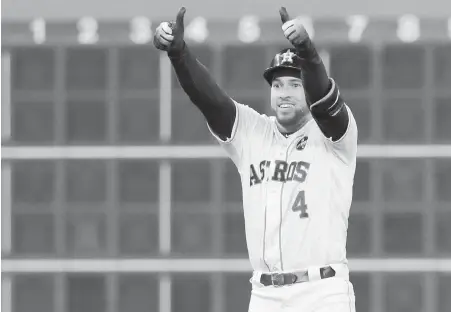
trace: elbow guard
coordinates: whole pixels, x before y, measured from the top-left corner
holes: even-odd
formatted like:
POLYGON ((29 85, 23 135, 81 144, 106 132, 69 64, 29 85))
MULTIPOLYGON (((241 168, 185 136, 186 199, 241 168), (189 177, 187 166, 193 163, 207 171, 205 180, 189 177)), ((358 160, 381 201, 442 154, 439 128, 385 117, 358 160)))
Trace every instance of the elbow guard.
POLYGON ((310 108, 312 115, 317 122, 324 135, 328 138, 330 138, 335 141, 339 140, 346 132, 349 120, 348 112, 343 99, 341 98, 339 90, 334 81, 330 78, 331 84, 331 88, 327 95, 320 100, 310 106, 310 108))
POLYGON ((344 102, 340 95, 339 90, 334 81, 330 78, 331 87, 327 95, 318 101, 314 103, 310 106, 310 110, 315 117, 333 117, 339 114, 339 113, 344 107, 344 102))

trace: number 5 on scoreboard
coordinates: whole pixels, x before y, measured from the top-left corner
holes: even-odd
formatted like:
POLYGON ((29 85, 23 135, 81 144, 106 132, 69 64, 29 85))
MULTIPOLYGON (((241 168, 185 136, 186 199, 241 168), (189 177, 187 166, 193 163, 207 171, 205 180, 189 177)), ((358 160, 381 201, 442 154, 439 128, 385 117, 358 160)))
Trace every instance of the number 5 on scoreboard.
POLYGON ((293 204, 292 210, 295 212, 301 211, 300 212, 300 218, 308 218, 309 216, 307 212, 307 206, 305 198, 305 191, 303 190, 299 192, 293 204))

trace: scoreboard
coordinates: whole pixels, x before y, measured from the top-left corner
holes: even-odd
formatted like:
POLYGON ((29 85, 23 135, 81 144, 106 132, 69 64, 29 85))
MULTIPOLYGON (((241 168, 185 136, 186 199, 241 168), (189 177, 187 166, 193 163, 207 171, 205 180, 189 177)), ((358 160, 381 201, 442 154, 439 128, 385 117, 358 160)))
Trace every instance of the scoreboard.
MULTIPOLYGON (((151 42, 153 31, 161 21, 152 20, 145 16, 137 16, 128 20, 115 21, 105 20, 99 20, 92 17, 83 17, 77 20, 63 22, 38 18, 25 22, 2 21, 2 43, 8 45, 51 44, 82 44, 86 45, 99 44, 147 44, 151 42)), ((300 16, 311 37, 316 41, 339 42, 403 42, 408 43, 427 40, 439 41, 451 41, 451 17, 447 19, 422 19, 414 15, 404 15, 389 19, 374 19, 364 15, 352 15, 345 18, 314 19, 308 16, 300 16)), ((281 20, 260 19, 256 16, 248 15, 234 21, 227 21, 209 20, 205 17, 199 16, 186 20, 186 35, 187 41, 212 44, 239 43, 249 44, 254 43, 277 42, 284 40, 281 30, 281 20)))
MULTIPOLYGON (((175 143, 212 143, 201 116, 188 105, 169 64, 165 65, 158 50, 151 43, 154 30, 161 21, 144 16, 137 16, 127 20, 105 20, 86 17, 67 21, 47 20, 39 17, 28 21, 2 21, 3 62, 9 70, 4 77, 10 76, 11 106, 11 136, 6 143, 61 144, 128 144, 156 142, 175 143), (183 116, 190 116, 198 128, 185 124, 183 116), (159 109, 168 106, 164 101, 170 97, 172 104, 171 112, 159 109), (169 76, 171 80, 169 91, 162 79, 169 76), (140 109, 136 109, 127 101, 133 101, 140 109), (27 105, 38 101, 40 105, 27 105)), ((379 20, 365 15, 351 15, 345 18, 315 18, 300 16, 310 35, 316 43, 331 73, 350 103, 358 103, 352 109, 362 122, 360 127, 362 143, 446 143, 451 142, 449 124, 445 116, 450 109, 451 87, 451 18, 424 19, 414 15, 404 15, 379 20), (380 105, 381 102, 410 105, 411 119, 392 105, 380 105), (393 118, 395 113, 401 114, 402 118, 393 118)), ((280 19, 263 19, 248 14, 232 22, 202 17, 187 18, 185 28, 186 39, 201 62, 210 69, 217 81, 236 98, 264 113, 268 113, 267 88, 261 76, 273 55, 281 48, 289 44, 282 34, 280 19)))

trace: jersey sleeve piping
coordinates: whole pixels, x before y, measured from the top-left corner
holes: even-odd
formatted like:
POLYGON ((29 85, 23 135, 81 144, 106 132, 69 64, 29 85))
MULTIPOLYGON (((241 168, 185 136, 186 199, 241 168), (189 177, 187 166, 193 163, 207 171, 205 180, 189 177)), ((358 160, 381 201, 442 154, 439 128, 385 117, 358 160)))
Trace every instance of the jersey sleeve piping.
POLYGON ((350 130, 351 126, 351 121, 352 123, 351 117, 352 119, 349 107, 345 104, 344 103, 345 108, 349 111, 348 112, 349 117, 347 127, 345 132, 339 139, 335 140, 335 141, 330 138, 327 138, 328 141, 332 144, 338 144, 346 137, 350 130))
POLYGON ((240 117, 239 108, 238 109, 237 104, 234 100, 233 102, 236 108, 236 113, 235 120, 233 125, 232 130, 230 137, 225 140, 219 137, 216 133, 210 126, 208 122, 206 122, 209 130, 215 138, 223 144, 228 144, 232 143, 236 136, 236 134, 239 122, 240 117))

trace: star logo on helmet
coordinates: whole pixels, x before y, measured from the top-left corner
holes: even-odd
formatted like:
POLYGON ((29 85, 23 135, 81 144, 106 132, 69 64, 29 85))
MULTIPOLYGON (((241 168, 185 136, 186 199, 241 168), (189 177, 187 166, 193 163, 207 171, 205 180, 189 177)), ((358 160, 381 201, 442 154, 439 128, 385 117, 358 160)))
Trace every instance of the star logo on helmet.
POLYGON ((289 50, 286 51, 286 52, 282 54, 283 60, 282 58, 282 63, 289 62, 289 63, 293 63, 293 58, 295 55, 294 53, 289 50))

